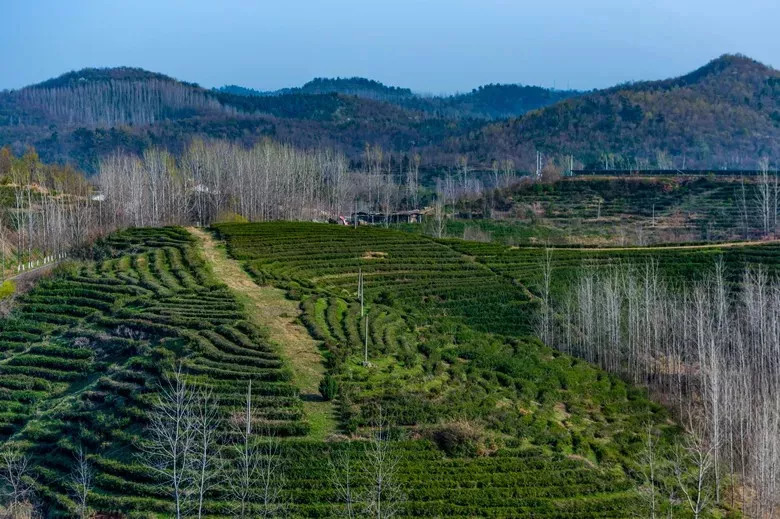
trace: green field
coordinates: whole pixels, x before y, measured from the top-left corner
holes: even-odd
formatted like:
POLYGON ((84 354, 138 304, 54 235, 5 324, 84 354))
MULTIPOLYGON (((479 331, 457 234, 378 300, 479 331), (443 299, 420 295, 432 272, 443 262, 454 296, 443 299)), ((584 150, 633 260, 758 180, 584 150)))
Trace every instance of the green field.
MULTIPOLYGON (((266 330, 251 323, 248 306, 214 276, 195 239, 183 228, 135 229, 116 233, 95 245, 92 260, 67 264, 20 299, 10 316, 0 321, 0 431, 4 443, 16 446, 32 458, 35 490, 48 516, 62 516, 75 510, 67 483, 77 448, 84 447, 96 472, 89 507, 102 514, 167 515, 173 510, 170 495, 140 454, 149 414, 163 376, 179 363, 192 387, 213 389, 225 418, 240 412, 249 379, 265 436, 280 438, 286 482, 281 496, 291 517, 324 517, 342 514, 327 461, 337 452, 351 452, 352 463, 360 465, 378 407, 392 419, 404 516, 497 517, 622 517, 644 513, 640 496, 642 435, 647 423, 653 423, 667 445, 681 434, 662 407, 650 401, 645 392, 580 360, 555 352, 532 337, 541 250, 514 249, 491 244, 434 239, 392 230, 301 223, 219 224, 214 232, 226 242, 228 252, 249 272, 258 285, 282 288, 300 307, 302 323, 319 343, 338 433, 325 441, 315 436, 281 345, 272 343, 266 330), (365 314, 362 318, 357 291, 358 270, 365 278, 365 314)), ((584 263, 644 262, 651 255, 664 270, 690 277, 721 255, 736 273, 748 261, 776 266, 777 245, 721 248, 596 251, 558 249, 553 252, 556 278, 565 279, 584 263)), ((206 515, 230 516, 235 504, 225 485, 217 485, 207 496, 206 515)), ((229 446, 232 429, 224 425, 223 444, 229 446)))
MULTIPOLYGON (((445 225, 445 235, 449 237, 493 241, 507 245, 644 245, 657 243, 719 241, 759 237, 761 230, 755 179, 746 178, 743 202, 741 179, 732 177, 568 177, 567 178, 547 183, 521 183, 511 187, 486 192, 475 198, 463 198, 452 207, 445 225)), ((434 235, 432 216, 421 224, 403 224, 398 227, 408 231, 434 235)))

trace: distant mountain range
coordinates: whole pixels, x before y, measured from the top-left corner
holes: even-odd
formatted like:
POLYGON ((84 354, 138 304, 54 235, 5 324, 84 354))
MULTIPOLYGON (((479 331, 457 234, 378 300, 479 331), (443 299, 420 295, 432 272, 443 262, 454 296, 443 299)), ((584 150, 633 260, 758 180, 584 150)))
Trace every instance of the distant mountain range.
POLYGON ((93 172, 102 156, 117 150, 141 153, 150 146, 164 146, 178 153, 193 137, 237 140, 247 144, 268 137, 303 147, 327 146, 342 150, 358 163, 366 144, 379 145, 395 156, 420 152, 425 168, 450 168, 464 155, 474 167, 486 167, 494 160, 513 159, 519 168, 531 169, 539 150, 549 162, 571 156, 577 165, 617 167, 653 166, 696 167, 752 166, 761 155, 780 160, 780 72, 743 56, 727 54, 680 78, 621 85, 585 93, 516 85, 486 85, 468 93, 449 96, 425 96, 363 78, 315 79, 300 87, 265 93, 232 85, 213 90, 136 68, 83 69, 18 90, 0 92, 0 145, 10 145, 17 153, 33 145, 45 160, 72 163, 93 172))
POLYGON ((457 118, 470 117, 484 119, 498 119, 519 116, 529 111, 548 106, 562 100, 579 95, 580 91, 547 89, 542 87, 511 84, 492 84, 481 86, 468 93, 457 94, 446 96, 434 96, 417 94, 407 88, 388 86, 373 80, 357 77, 350 78, 316 78, 300 87, 283 89, 274 91, 262 91, 231 85, 218 88, 218 92, 248 96, 275 96, 295 94, 342 94, 394 104, 405 108, 422 111, 444 117, 457 118))

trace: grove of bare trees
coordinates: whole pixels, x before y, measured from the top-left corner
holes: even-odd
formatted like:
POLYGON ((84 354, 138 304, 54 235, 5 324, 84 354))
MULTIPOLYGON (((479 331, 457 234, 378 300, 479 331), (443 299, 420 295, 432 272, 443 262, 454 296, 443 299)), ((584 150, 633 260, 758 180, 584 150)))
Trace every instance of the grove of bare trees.
POLYGON ((678 420, 684 425, 695 442, 677 453, 677 459, 686 458, 676 473, 683 496, 696 517, 711 503, 742 501, 746 513, 753 517, 767 517, 780 513, 780 280, 769 277, 761 268, 747 270, 739 282, 729 282, 721 262, 703 279, 680 287, 665 279, 651 262, 643 267, 616 267, 598 271, 586 269, 567 296, 558 301, 554 312, 542 312, 540 328, 548 334, 547 342, 563 351, 583 358, 634 383, 647 386, 653 395, 673 409, 678 420), (685 466, 699 467, 697 473, 689 474, 685 466), (727 497, 721 490, 731 489, 727 497))
POLYGON ((325 220, 358 211, 390 213, 399 207, 402 198, 417 202, 419 161, 410 161, 406 172, 391 171, 389 161, 379 148, 366 148, 366 171, 351 171, 344 155, 325 149, 305 151, 265 140, 250 148, 224 141, 206 141, 195 140, 178 160, 164 150, 149 150, 141 157, 129 155, 111 155, 102 162, 97 179, 106 214, 112 227, 194 223, 205 224, 238 216, 251 221, 284 220, 325 220))
MULTIPOLYGON (((53 87, 43 87, 25 88, 10 94, 27 112, 44 114, 50 119, 66 125, 97 126, 136 125, 150 125, 165 119, 178 111, 189 110, 199 110, 235 116, 237 112, 234 108, 221 104, 215 97, 196 87, 166 79, 146 78, 137 80, 86 81, 82 84, 53 87)), ((30 121, 20 120, 21 124, 35 122, 31 117, 30 121)))

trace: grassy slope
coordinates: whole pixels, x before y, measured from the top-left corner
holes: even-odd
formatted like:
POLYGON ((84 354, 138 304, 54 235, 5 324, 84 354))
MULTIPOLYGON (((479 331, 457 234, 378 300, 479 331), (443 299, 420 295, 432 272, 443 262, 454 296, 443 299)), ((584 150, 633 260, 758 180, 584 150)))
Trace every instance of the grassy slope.
POLYGON ((270 338, 280 349, 280 353, 293 370, 293 383, 301 390, 304 410, 311 427, 308 436, 320 440, 335 432, 334 410, 332 404, 323 400, 319 392, 318 388, 325 371, 317 343, 297 321, 300 311, 297 304, 287 298, 282 290, 267 286, 259 288, 237 262, 228 257, 223 247, 216 243, 209 233, 190 227, 189 232, 199 238, 204 257, 217 278, 224 281, 243 303, 250 321, 262 328, 267 329, 270 338))
MULTIPOLYGON (((532 306, 527 290, 446 243, 399 232, 372 228, 353 229, 317 224, 227 224, 216 227, 234 257, 242 260, 261 286, 272 285, 286 288, 291 296, 300 298, 306 325, 327 347, 328 374, 341 380, 342 394, 339 403, 341 426, 347 431, 361 431, 370 421, 372 409, 378 402, 401 423, 422 434, 455 420, 467 420, 483 431, 490 442, 513 444, 520 438, 528 447, 541 448, 553 459, 563 454, 586 460, 597 470, 609 470, 616 483, 635 473, 642 423, 650 420, 673 436, 662 409, 648 401, 643 393, 577 360, 554 352, 525 335, 530 331, 532 306), (365 320, 361 318, 355 291, 358 269, 365 273, 370 368, 362 364, 365 320), (496 336, 479 330, 502 329, 507 336, 496 336)), ((623 514, 639 505, 635 500, 623 503, 623 514)))
MULTIPOLYGON (((459 238, 478 229, 482 232, 482 238, 510 245, 549 244, 617 245, 743 239, 745 235, 741 217, 741 179, 726 177, 602 177, 569 178, 550 183, 527 183, 485 194, 486 198, 459 202, 458 212, 483 215, 486 207, 495 208, 489 213, 492 218, 454 219, 447 221, 446 235, 459 238)), ((757 236, 760 230, 756 207, 756 185, 749 178, 745 185, 745 199, 749 215, 748 236, 757 236)), ((408 225, 404 229, 424 231, 426 226, 408 225)))
MULTIPOLYGON (((228 416, 240 407, 247 380, 252 378, 259 419, 278 435, 301 435, 307 433, 297 389, 288 382, 290 375, 261 331, 246 320, 241 305, 225 287, 216 281, 193 248, 193 240, 182 229, 142 229, 116 233, 96 248, 104 260, 71 265, 27 294, 0 327, 2 362, 0 366, 0 432, 4 443, 13 443, 33 457, 36 492, 52 515, 73 509, 67 486, 76 448, 84 446, 97 473, 90 501, 97 511, 130 513, 167 512, 170 508, 165 487, 160 487, 138 451, 142 428, 163 374, 181 361, 191 386, 212 390, 219 397, 221 412, 228 416)), ((208 508, 214 512, 221 508, 211 503, 208 508)))
MULTIPOLYGON (((196 242, 181 229, 129 230, 112 236, 96 249, 102 259, 69 267, 25 296, 13 314, 0 325, 0 433, 4 442, 12 442, 34 455, 37 492, 51 513, 71 508, 66 485, 77 445, 85 445, 98 472, 90 502, 98 511, 142 515, 170 511, 170 500, 136 452, 146 415, 165 367, 181 359, 192 384, 213 389, 221 396, 223 414, 230 415, 240 407, 248 378, 255 380, 257 410, 287 438, 284 447, 288 485, 283 494, 293 516, 328 516, 339 512, 326 465, 330 451, 348 450, 357 462, 364 454, 361 441, 323 442, 317 412, 300 401, 299 393, 310 393, 320 361, 313 356, 279 361, 276 348, 287 345, 292 329, 311 354, 311 343, 291 321, 297 314, 324 348, 327 374, 339 380, 342 389, 336 404, 339 431, 359 436, 365 432, 377 403, 394 415, 407 439, 394 445, 401 457, 399 478, 407 493, 405 516, 476 516, 622 517, 642 509, 635 492, 644 422, 655 421, 667 441, 676 435, 662 408, 649 402, 643 392, 584 363, 558 353, 527 337, 534 305, 525 284, 533 285, 538 250, 508 249, 489 244, 441 241, 380 229, 348 229, 320 224, 278 224, 220 225, 230 249, 263 288, 255 287, 212 241, 199 253, 196 242), (358 267, 366 273, 370 366, 362 364, 363 326, 354 289, 358 267), (440 437, 455 422, 469 422, 475 435, 452 443, 440 437), (300 307, 282 298, 283 290, 300 301, 300 307), (247 320, 259 317, 268 335, 247 320), (506 335, 484 333, 495 327, 506 335), (216 280, 226 275, 229 288, 216 280)), ((724 249, 729 264, 740 265, 746 258, 772 264, 778 256, 772 247, 747 246, 724 249)), ((669 254, 666 265, 679 265, 683 259, 714 257, 694 249, 654 250, 652 254, 669 254)), ((227 515, 232 505, 223 487, 208 501, 208 514, 227 515)), ((560 269, 574 268, 582 258, 557 264, 560 269)), ((598 252, 609 262, 620 251, 598 252)), ((637 259, 636 251, 622 251, 623 257, 637 259)))

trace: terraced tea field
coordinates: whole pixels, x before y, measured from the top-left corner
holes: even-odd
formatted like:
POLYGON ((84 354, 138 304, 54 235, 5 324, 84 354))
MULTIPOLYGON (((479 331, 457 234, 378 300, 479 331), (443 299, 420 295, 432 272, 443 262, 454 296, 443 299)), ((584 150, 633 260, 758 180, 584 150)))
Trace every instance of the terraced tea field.
MULTIPOLYGON (((195 238, 182 228, 136 229, 116 233, 94 247, 94 260, 69 263, 22 298, 10 316, 0 321, 0 440, 30 455, 36 493, 47 516, 70 515, 76 510, 69 484, 76 450, 84 446, 96 474, 88 502, 94 512, 141 517, 172 514, 171 494, 142 456, 149 416, 163 377, 179 364, 190 387, 209 389, 218 397, 225 465, 230 466, 234 430, 228 423, 242 408, 249 380, 262 432, 253 440, 262 445, 270 434, 280 440, 285 482, 280 498, 291 517, 325 517, 343 515, 328 463, 335 454, 349 452, 357 489, 365 486, 366 441, 379 406, 393 420, 398 477, 403 493, 401 517, 622 517, 643 513, 638 462, 646 422, 655 423, 666 443, 680 434, 662 407, 649 401, 644 392, 582 361, 556 352, 531 337, 540 251, 430 238, 375 228, 351 229, 317 223, 222 224, 215 228, 237 263, 253 276, 257 291, 282 288, 295 303, 323 363, 321 392, 331 400, 337 434, 323 439, 313 429, 284 344, 275 344, 245 301, 216 278, 195 238), (364 274, 365 296, 362 307, 357 291, 358 271, 364 274)), ((647 249, 663 268, 688 276, 722 253, 730 266, 757 260, 775 268, 776 244, 716 249, 647 249)), ((558 250, 553 253, 557 275, 566 275, 584 262, 644 261, 637 251, 558 250)), ((235 516, 237 506, 226 477, 206 495, 205 516, 235 516)), ((256 496, 253 511, 259 515, 264 509, 256 496)))
POLYGON ((431 316, 455 316, 478 330, 518 334, 528 331, 529 318, 533 310, 531 301, 523 286, 508 284, 484 266, 451 249, 428 238, 395 231, 384 232, 365 227, 354 229, 344 227, 294 223, 280 223, 264 226, 220 225, 218 229, 229 236, 229 250, 238 260, 246 260, 254 276, 281 281, 295 279, 309 286, 322 286, 335 296, 354 296, 358 269, 362 270, 365 280, 365 297, 431 316))
MULTIPOLYGON (((772 275, 780 273, 780 242, 768 241, 764 243, 739 243, 714 245, 592 249, 586 248, 550 248, 553 289, 562 290, 581 275, 584 268, 597 270, 616 265, 643 267, 649 264, 655 265, 666 277, 677 281, 702 279, 705 274, 714 270, 717 262, 723 262, 726 275, 731 282, 738 282, 747 268, 760 268, 772 275)), ((507 247, 496 244, 477 243, 458 240, 445 240, 447 244, 498 274, 516 282, 521 282, 536 294, 542 281, 542 267, 546 253, 542 247, 507 247)))
POLYGON ((3 357, 0 363, 0 402, 2 406, 2 441, 19 445, 36 460, 33 472, 37 494, 45 500, 51 512, 73 510, 67 486, 77 446, 85 447, 97 472, 91 497, 93 509, 104 511, 168 511, 167 490, 158 485, 151 471, 136 454, 146 417, 163 374, 180 360, 192 387, 210 388, 219 399, 222 412, 229 414, 241 407, 247 381, 252 380, 255 403, 268 431, 287 436, 305 435, 307 427, 296 388, 289 383, 289 373, 260 330, 247 322, 234 296, 211 277, 192 245, 194 240, 184 231, 177 229, 129 230, 111 236, 99 249, 110 256, 102 261, 77 264, 35 288, 21 302, 10 317, 0 321, 3 357))
MULTIPOLYGON (((641 449, 638 425, 649 420, 666 429, 664 411, 638 391, 580 361, 554 352, 526 336, 530 329, 534 304, 524 285, 499 274, 473 256, 457 251, 450 243, 389 230, 296 223, 267 224, 224 224, 215 226, 234 258, 240 259, 259 284, 286 288, 290 297, 301 300, 302 318, 314 337, 323 342, 328 377, 338 380, 340 390, 336 403, 343 432, 360 435, 371 422, 371 412, 379 404, 402 426, 423 436, 455 420, 464 419, 481 427, 485 440, 506 446, 479 462, 491 465, 503 456, 515 457, 527 446, 555 459, 562 455, 573 461, 584 459, 631 487, 637 450, 641 449), (363 272, 365 299, 362 313, 357 290, 359 272, 363 272)), ((550 508, 541 502, 525 505, 539 515, 578 516, 601 512, 580 493, 575 491, 585 510, 567 512, 560 502, 550 508)), ((609 503, 618 498, 620 512, 609 512, 621 517, 639 506, 636 493, 598 494, 609 503)), ((504 515, 508 510, 499 512, 486 504, 478 515, 504 515)), ((507 485, 518 490, 520 474, 506 480, 507 485)), ((471 463, 461 459, 452 463, 465 467, 471 463)), ((513 508, 522 516, 523 506, 513 508)))
MULTIPOLYGON (((566 178, 552 183, 530 183, 500 190, 485 198, 459 202, 456 210, 462 216, 446 221, 446 236, 459 238, 480 232, 482 236, 506 245, 576 244, 581 245, 626 245, 742 239, 759 236, 761 229, 755 180, 748 177, 745 183, 744 202, 741 179, 733 177, 603 177, 566 178), (467 218, 466 214, 474 214, 476 218, 467 218)), ((429 225, 403 225, 404 229, 432 233, 429 225)))

